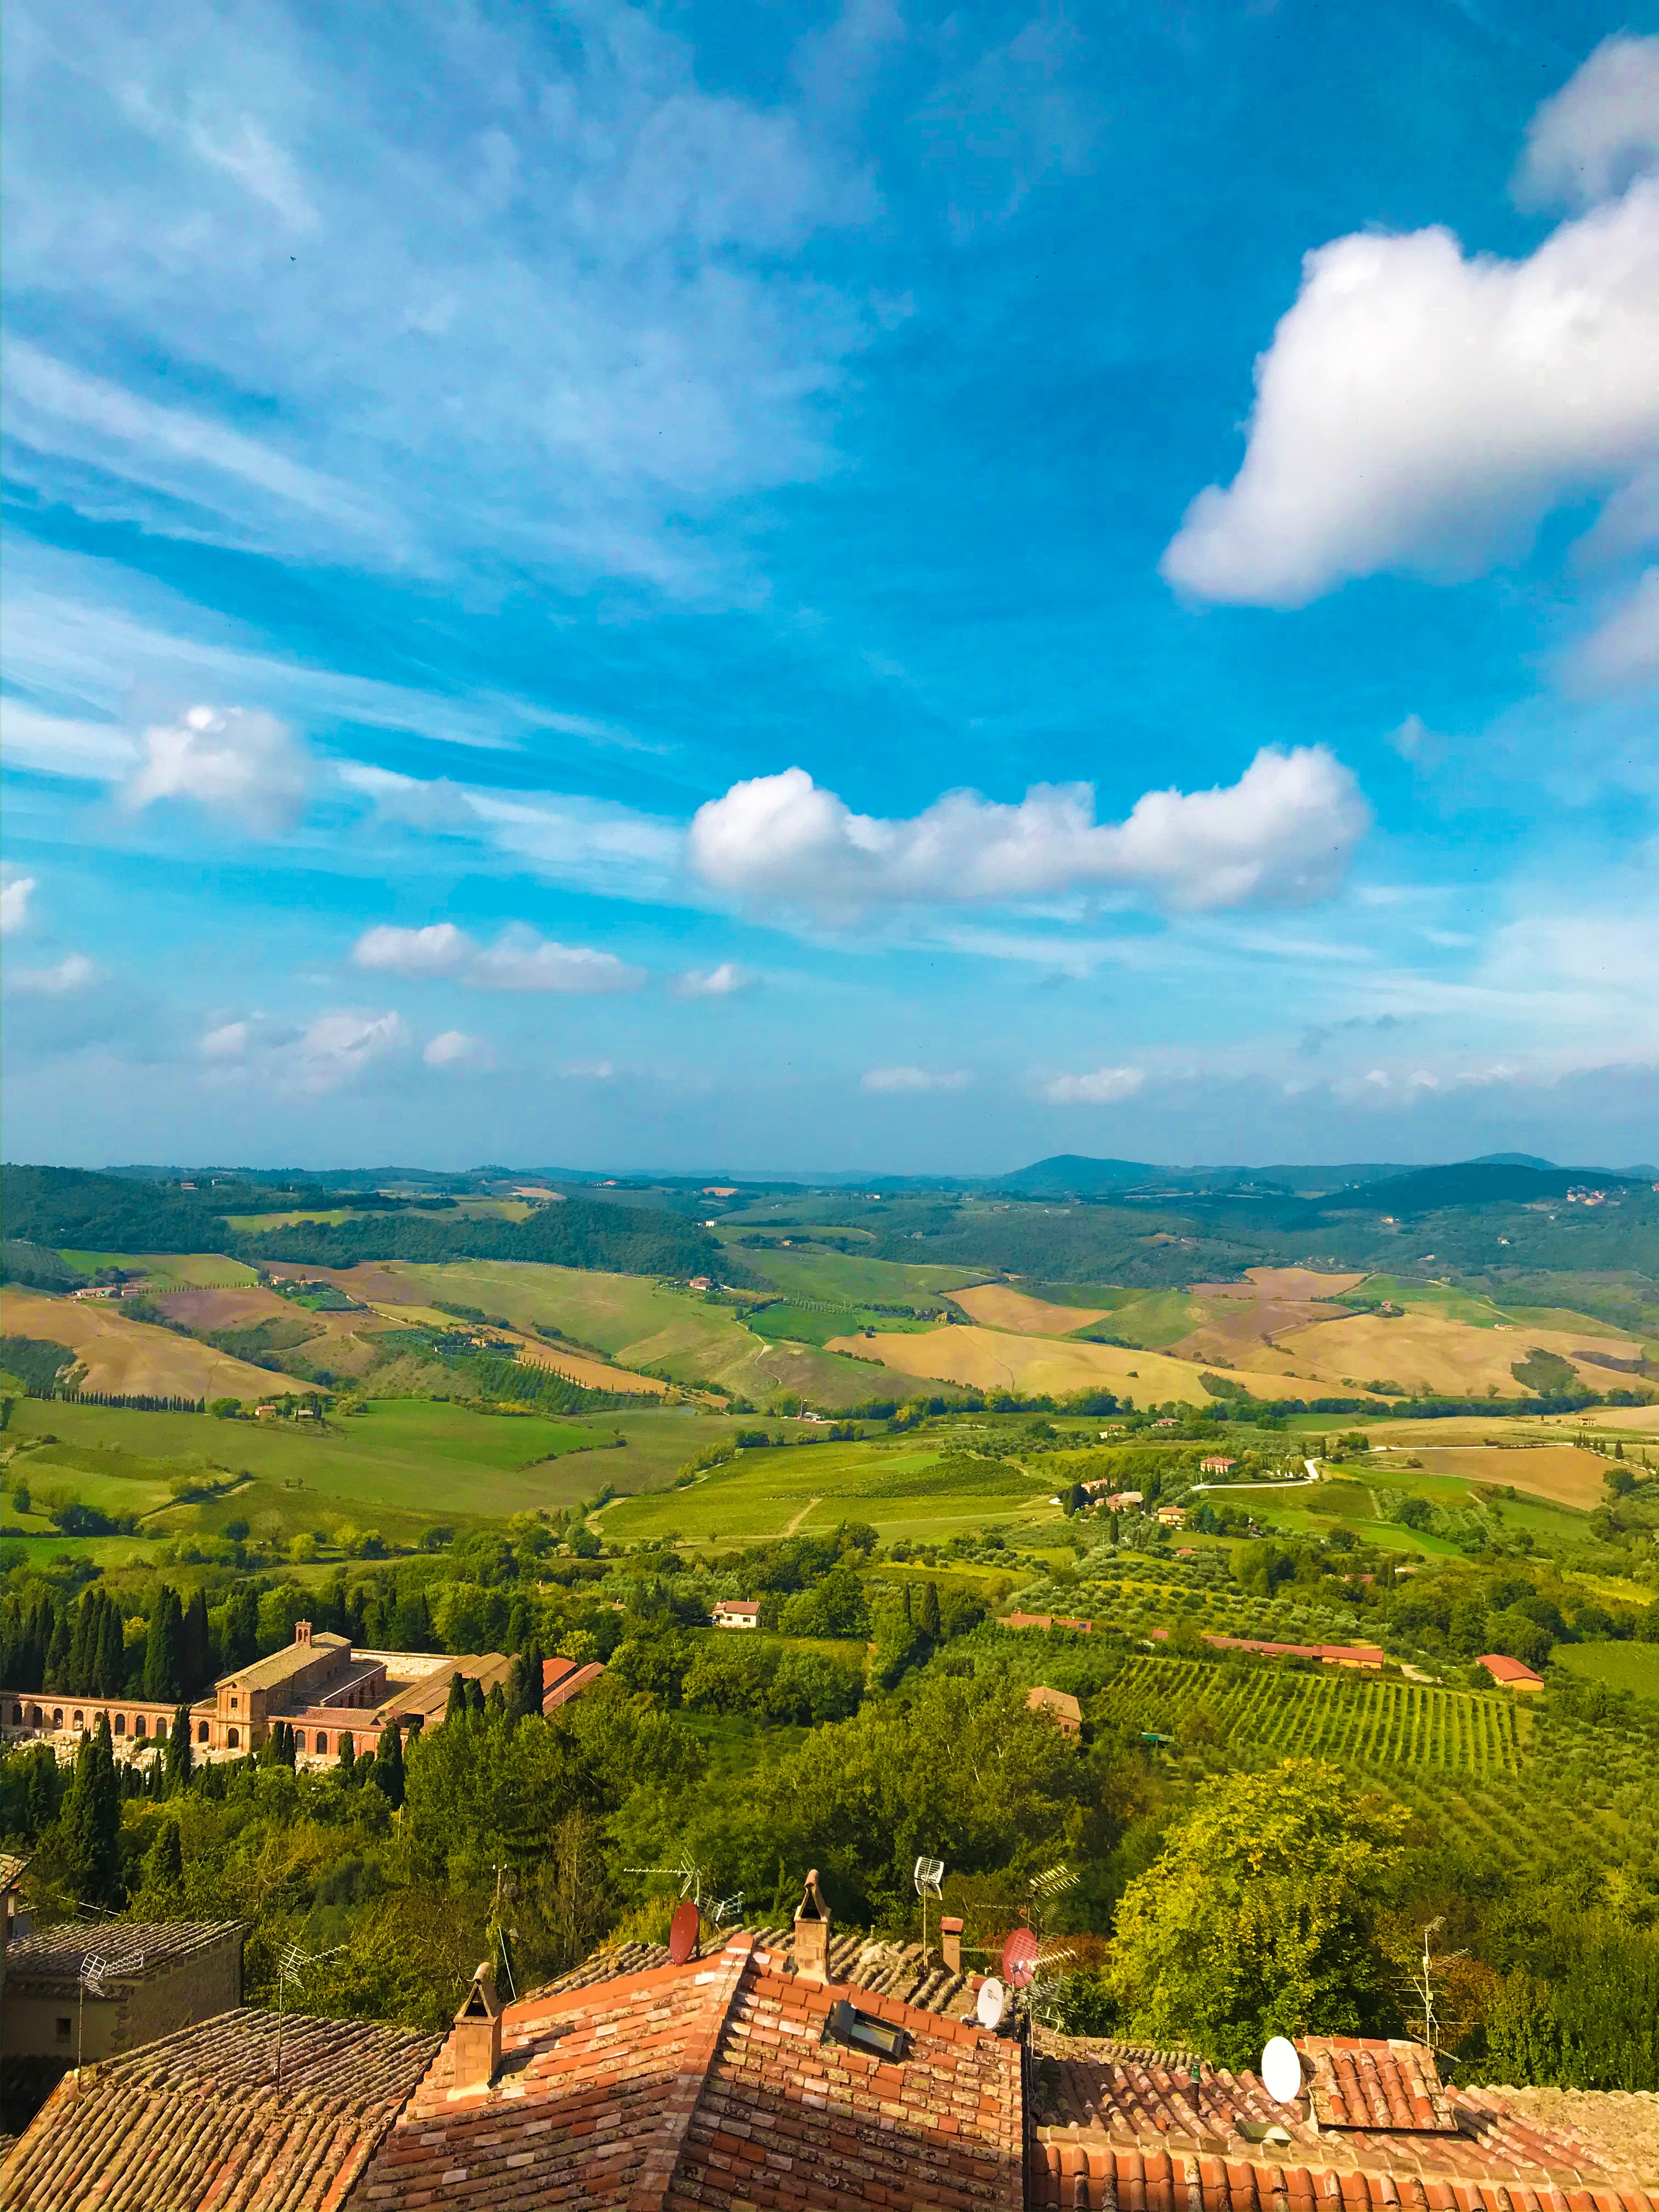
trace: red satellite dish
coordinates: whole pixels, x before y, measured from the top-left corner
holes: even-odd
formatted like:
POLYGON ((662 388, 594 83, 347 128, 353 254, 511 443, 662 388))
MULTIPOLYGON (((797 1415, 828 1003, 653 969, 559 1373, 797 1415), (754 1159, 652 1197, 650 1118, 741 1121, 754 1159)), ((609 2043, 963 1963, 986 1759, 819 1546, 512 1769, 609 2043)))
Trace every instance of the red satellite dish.
POLYGON ((1039 1952, 1038 1938, 1029 1928, 1018 1928, 1006 1940, 1001 1956, 1002 1979, 1014 1989, 1027 1987, 1032 1978, 1039 1952))
POLYGON ((669 1950, 671 1961, 676 1965, 683 1965, 691 1959, 697 1948, 700 1931, 700 1910, 694 1899, 685 1899, 677 1908, 671 1924, 669 1950))

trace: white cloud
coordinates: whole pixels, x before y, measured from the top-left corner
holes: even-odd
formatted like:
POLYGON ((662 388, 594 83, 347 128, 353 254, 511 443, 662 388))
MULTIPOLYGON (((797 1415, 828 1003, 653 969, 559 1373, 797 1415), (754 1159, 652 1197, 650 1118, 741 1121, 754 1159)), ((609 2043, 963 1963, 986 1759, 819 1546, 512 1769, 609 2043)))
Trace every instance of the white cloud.
POLYGON ((972 792, 949 793, 914 820, 893 822, 856 814, 800 768, 740 783, 697 811, 689 836, 691 867, 710 887, 732 896, 849 914, 882 904, 1007 902, 1099 886, 1143 890, 1174 906, 1198 909, 1260 901, 1300 903, 1333 890, 1370 817, 1353 778, 1326 748, 1262 749, 1236 786, 1188 794, 1174 790, 1145 793, 1122 824, 1097 824, 1091 786, 1034 786, 1018 806, 988 802, 972 792))
POLYGON ((116 725, 51 714, 9 697, 0 703, 0 756, 9 769, 79 780, 113 781, 130 771, 137 757, 137 749, 130 737, 116 725))
POLYGON ((508 925, 489 948, 483 947, 454 924, 439 923, 414 930, 380 925, 365 933, 354 949, 354 961, 362 968, 417 978, 453 977, 473 988, 493 990, 596 994, 637 989, 646 980, 646 972, 606 952, 547 940, 523 924, 508 925))
POLYGON ((215 817, 237 819, 255 836, 273 837, 292 826, 304 810, 313 766, 306 750, 283 722, 261 711, 198 704, 186 710, 174 723, 152 725, 143 732, 143 758, 123 786, 122 800, 134 811, 161 799, 192 800, 215 817))
POLYGON ((1108 1104, 1127 1100, 1140 1091, 1146 1079, 1144 1071, 1135 1066, 1103 1067, 1091 1072, 1054 1077, 1041 1081, 1041 1096, 1052 1104, 1108 1104))
POLYGON ((733 997, 756 988, 758 979, 736 962, 726 961, 708 970, 687 970, 676 978, 672 987, 674 996, 683 999, 716 999, 733 997))
POLYGON ((1255 368, 1256 394, 1243 462, 1231 485, 1200 492, 1160 564, 1168 581, 1205 599, 1297 607, 1350 579, 1398 569, 1454 579, 1524 553, 1541 518, 1565 501, 1615 492, 1642 469, 1659 433, 1659 181, 1558 228, 1525 261, 1464 256, 1455 236, 1438 226, 1404 236, 1349 235, 1306 256, 1301 291, 1255 368))
POLYGON ((412 1042, 408 1029, 396 1011, 369 1016, 338 1011, 315 1018, 282 1056, 284 1076, 292 1086, 307 1094, 320 1094, 355 1082, 375 1066, 406 1050, 412 1042))
POLYGON ((460 1073, 486 1073, 495 1066, 495 1054, 485 1041, 453 1029, 433 1036, 423 1048, 422 1060, 428 1067, 460 1073))
POLYGON ((1560 91, 1542 104, 1532 118, 1514 189, 1521 205, 1587 207, 1624 191, 1637 176, 1659 167, 1659 37, 1612 36, 1604 40, 1560 91))
POLYGON ((0 936, 27 927, 30 901, 37 887, 37 879, 33 877, 19 874, 6 867, 0 873, 0 936))
POLYGON ((84 955, 72 952, 52 966, 10 972, 6 978, 9 988, 14 991, 51 996, 62 996, 84 990, 97 979, 99 971, 93 962, 84 955))
POLYGON ((199 1050, 204 1058, 216 1063, 240 1060, 247 1051, 252 1037, 252 1024, 243 1018, 219 1025, 204 1034, 200 1042, 199 1050))
POLYGON ((965 1090, 973 1079, 969 1071, 933 1071, 911 1066, 896 1066, 870 1070, 862 1076, 860 1087, 866 1092, 882 1094, 908 1093, 965 1090))
POLYGON ((1659 679, 1659 568, 1648 568, 1633 588, 1567 659, 1568 676, 1578 689, 1595 692, 1612 692, 1634 689, 1659 679))
POLYGON ((357 941, 352 956, 358 967, 419 978, 454 975, 469 968, 477 957, 477 946, 455 925, 446 922, 410 929, 383 925, 369 928, 357 941))

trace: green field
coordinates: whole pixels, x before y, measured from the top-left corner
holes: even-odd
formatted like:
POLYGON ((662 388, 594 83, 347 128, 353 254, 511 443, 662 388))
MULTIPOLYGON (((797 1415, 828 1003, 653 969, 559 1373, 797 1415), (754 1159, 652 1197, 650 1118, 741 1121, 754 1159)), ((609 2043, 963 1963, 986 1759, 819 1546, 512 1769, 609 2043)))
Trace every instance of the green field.
POLYGON ((8 1472, 27 1480, 35 1500, 55 1490, 109 1510, 145 1510, 166 1502, 167 1476, 212 1461, 253 1479, 255 1488, 234 1497, 172 1507, 146 1523, 158 1535, 221 1530, 226 1519, 276 1513, 285 1535, 326 1525, 330 1514, 361 1524, 370 1516, 386 1534, 414 1536, 434 1522, 502 1516, 538 1507, 561 1508, 595 1494, 605 1483, 645 1489, 666 1484, 690 1454, 728 1429, 727 1422, 686 1411, 625 1412, 597 1425, 538 1417, 493 1417, 431 1401, 369 1401, 363 1413, 337 1419, 319 1433, 301 1424, 221 1423, 200 1417, 24 1401, 15 1410, 10 1439, 51 1433, 64 1441, 23 1454, 8 1472), (629 1440, 619 1449, 611 1442, 618 1431, 629 1440))
POLYGON ((1659 1700, 1659 1644, 1632 1642, 1610 1642, 1558 1644, 1551 1654, 1553 1661, 1572 1674, 1640 1697, 1659 1700))
POLYGON ((252 1267, 224 1255, 214 1254, 174 1255, 133 1255, 64 1249, 58 1255, 76 1272, 90 1274, 104 1269, 118 1269, 129 1274, 142 1273, 147 1286, 161 1291, 171 1289, 243 1287, 258 1281, 257 1271, 252 1267))
POLYGON ((1115 1338, 1148 1351, 1167 1350, 1198 1327, 1206 1316, 1200 1305, 1177 1290, 1165 1290, 1132 1297, 1113 1309, 1105 1320, 1074 1333, 1083 1340, 1115 1338))
POLYGON ((743 1265, 793 1297, 851 1307, 867 1302, 891 1304, 918 1304, 941 1297, 950 1291, 987 1279, 986 1271, 927 1264, 912 1265, 838 1253, 743 1249, 724 1224, 717 1235, 743 1265))
POLYGON ((577 1344, 590 1346, 631 1369, 656 1370, 684 1385, 710 1381, 762 1407, 781 1393, 798 1394, 823 1408, 859 1404, 879 1391, 883 1379, 856 1363, 795 1341, 776 1342, 752 1332, 733 1309, 648 1279, 530 1263, 478 1261, 437 1266, 400 1266, 393 1271, 420 1298, 440 1298, 502 1315, 521 1328, 554 1329, 577 1344))
POLYGON ((775 1450, 744 1450, 736 1461, 702 1475, 690 1486, 653 1496, 618 1499, 605 1509, 603 1524, 610 1541, 658 1540, 670 1534, 688 1542, 771 1538, 806 1530, 823 1533, 846 1518, 873 1524, 885 1541, 899 1536, 942 1540, 998 1520, 1034 1526, 1057 1523, 1060 1511, 1047 1502, 1054 1485, 1052 1474, 1025 1476, 1018 1468, 987 1461, 966 1474, 943 1469, 936 1447, 922 1442, 884 1447, 823 1444, 775 1450))

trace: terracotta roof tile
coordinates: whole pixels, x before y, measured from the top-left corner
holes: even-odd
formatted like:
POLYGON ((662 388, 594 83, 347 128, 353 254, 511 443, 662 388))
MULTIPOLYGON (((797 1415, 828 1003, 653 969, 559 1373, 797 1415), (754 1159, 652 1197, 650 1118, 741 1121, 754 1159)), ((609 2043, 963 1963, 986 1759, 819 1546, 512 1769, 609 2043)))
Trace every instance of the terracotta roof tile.
POLYGON ((217 1947, 241 1935, 240 1923, 133 1923, 105 1921, 62 1923, 9 1942, 6 1951, 7 1979, 77 1983, 84 1960, 94 1954, 105 1959, 110 1968, 109 1979, 131 1982, 171 1968, 185 1957, 217 1947))
POLYGON ((80 2083, 69 2073, 0 2166, 0 2200, 9 2212, 334 2212, 440 2048, 438 2039, 380 2024, 289 2016, 283 2024, 282 2088, 275 2087, 277 2021, 273 2014, 242 2008, 85 2071, 80 2083))
MULTIPOLYGON (((853 1930, 831 1934, 828 1955, 829 1975, 833 1981, 854 1983, 864 1990, 937 2014, 971 2020, 982 1977, 978 1972, 949 1972, 940 1965, 936 1950, 924 1959, 920 1945, 893 1942, 853 1930)), ((531 1994, 539 1999, 669 1964, 666 1945, 634 1943, 595 1953, 579 1967, 531 1994)), ((793 1927, 778 1926, 750 1930, 755 1948, 787 1960, 793 1951, 793 1927)))
POLYGON ((1030 2205, 1115 2212, 1659 2212, 1659 2178, 1608 2170, 1581 2135, 1544 2128, 1506 2106, 1500 2092, 1445 2089, 1428 2051, 1407 2042, 1309 2038, 1299 2045, 1314 2067, 1309 2111, 1274 2103, 1256 2075, 1194 2066, 1169 2054, 1121 2057, 1109 2045, 1077 2046, 1050 2038, 1038 2069, 1028 2174, 1030 2205))
POLYGON ((489 2212, 496 2207, 628 2207, 633 2212, 884 2206, 1013 2207, 1023 2202, 1023 2124, 1018 2045, 881 1993, 799 1978, 788 1955, 741 1933, 713 1955, 674 1966, 639 1946, 611 1958, 633 1971, 568 1976, 501 2013, 501 2062, 488 2088, 456 2089, 452 2043, 351 2192, 349 2212, 421 2212, 428 2204, 489 2212), (908 2053, 892 2060, 844 2045, 826 2033, 832 2004, 842 1996, 908 2032, 908 2053))

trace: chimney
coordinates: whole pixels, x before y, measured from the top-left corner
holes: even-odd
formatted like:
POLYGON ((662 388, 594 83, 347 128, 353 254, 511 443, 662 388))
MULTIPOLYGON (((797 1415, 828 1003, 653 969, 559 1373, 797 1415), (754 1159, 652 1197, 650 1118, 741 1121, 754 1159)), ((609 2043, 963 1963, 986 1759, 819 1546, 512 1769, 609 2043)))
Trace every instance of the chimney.
POLYGON ((817 1869, 808 1873, 801 1904, 794 1916, 793 1959, 797 1972, 802 1977, 823 1982, 828 1980, 828 1950, 832 1916, 820 1887, 817 1869))
POLYGON ((963 1921, 957 1917, 943 1917, 939 1923, 944 1969, 949 1973, 959 1975, 962 1971, 961 1956, 963 1921))
POLYGON ((477 1966, 468 1996, 455 2015, 451 2039, 453 2058, 452 2095, 488 2087, 500 2065, 501 2035, 500 2007, 491 1966, 485 1961, 477 1966))
POLYGON ((295 1641, 297 1645, 309 1645, 312 1641, 312 1622, 303 1620, 295 1622, 295 1641))

